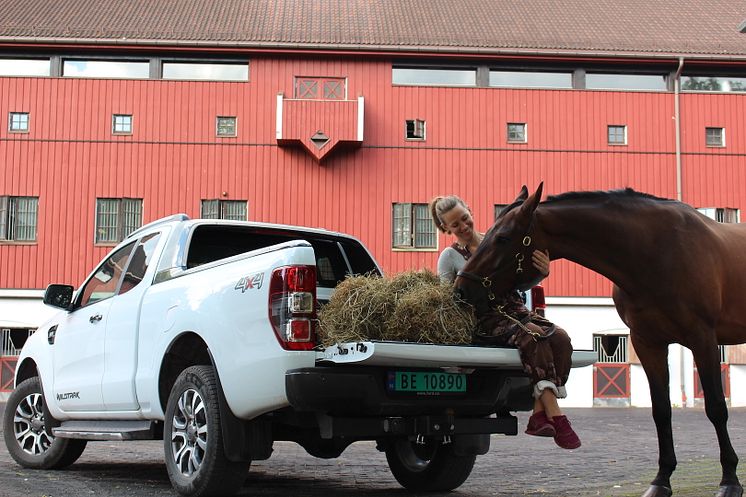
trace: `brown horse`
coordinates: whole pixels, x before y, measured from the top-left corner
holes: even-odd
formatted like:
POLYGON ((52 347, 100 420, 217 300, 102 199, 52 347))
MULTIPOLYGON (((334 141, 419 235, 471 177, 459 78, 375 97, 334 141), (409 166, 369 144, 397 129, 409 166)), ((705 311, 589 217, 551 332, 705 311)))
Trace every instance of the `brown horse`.
POLYGON ((715 427, 720 449, 722 478, 716 497, 742 497, 743 490, 736 473, 738 460, 727 431, 728 413, 721 382, 718 344, 746 343, 746 314, 743 310, 743 300, 746 293, 746 225, 717 223, 683 203, 636 192, 630 189, 605 192, 571 192, 551 197, 540 204, 542 185, 530 197, 525 186, 513 204, 503 211, 454 284, 463 297, 484 307, 484 294, 500 295, 535 279, 537 274, 530 261, 534 249, 548 249, 552 259, 567 259, 598 272, 613 282, 613 297, 618 313, 629 328, 632 342, 648 378, 659 447, 659 471, 642 497, 667 497, 671 495, 670 477, 677 465, 672 436, 667 351, 669 344, 678 343, 692 350, 704 393, 706 415, 715 427))

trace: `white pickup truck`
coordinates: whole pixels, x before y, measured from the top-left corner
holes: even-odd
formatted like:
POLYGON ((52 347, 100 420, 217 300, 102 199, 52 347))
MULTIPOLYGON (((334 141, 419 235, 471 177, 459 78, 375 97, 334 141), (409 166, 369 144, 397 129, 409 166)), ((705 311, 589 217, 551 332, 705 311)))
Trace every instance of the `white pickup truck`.
MULTIPOLYGON (((90 440, 163 440, 167 470, 175 490, 186 496, 227 495, 240 489, 251 461, 270 458, 274 441, 296 441, 313 456, 336 458, 354 441, 374 440, 385 453, 392 473, 403 486, 413 491, 437 491, 455 489, 468 478, 477 455, 487 453, 491 433, 517 434, 517 419, 511 412, 532 409, 531 389, 515 349, 377 342, 347 343, 324 349, 316 341, 317 311, 347 274, 381 273, 366 248, 353 237, 324 230, 255 223, 189 219, 181 214, 150 223, 131 234, 104 259, 76 291, 70 285, 49 285, 44 302, 62 309, 27 341, 17 362, 15 389, 9 399, 3 422, 4 438, 10 454, 20 465, 30 468, 62 468, 74 463, 90 440)), ((593 351, 576 351, 572 357, 575 368, 594 363, 593 351)))

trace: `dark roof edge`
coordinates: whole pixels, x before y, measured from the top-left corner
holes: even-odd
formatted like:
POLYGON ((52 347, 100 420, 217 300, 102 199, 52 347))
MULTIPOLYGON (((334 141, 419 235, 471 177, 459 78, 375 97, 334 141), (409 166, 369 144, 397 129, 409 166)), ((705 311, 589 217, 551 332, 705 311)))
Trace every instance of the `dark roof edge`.
POLYGON ((4 46, 25 47, 43 47, 48 48, 72 46, 99 49, 103 47, 134 50, 161 49, 168 48, 181 50, 273 52, 290 53, 343 54, 367 53, 376 55, 442 57, 465 56, 473 58, 503 56, 521 56, 542 57, 638 59, 663 60, 669 59, 676 61, 681 57, 690 60, 726 62, 746 62, 746 53, 740 54, 673 52, 661 51, 622 51, 582 49, 578 50, 566 49, 503 47, 505 48, 392 45, 271 42, 249 41, 219 41, 143 39, 93 39, 89 38, 17 37, 0 36, 0 49, 4 46))

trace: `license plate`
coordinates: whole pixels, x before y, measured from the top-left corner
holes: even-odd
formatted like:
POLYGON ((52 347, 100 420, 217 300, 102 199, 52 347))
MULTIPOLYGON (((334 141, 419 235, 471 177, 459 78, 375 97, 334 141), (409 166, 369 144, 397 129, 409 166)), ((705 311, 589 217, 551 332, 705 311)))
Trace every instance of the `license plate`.
POLYGON ((388 390, 395 392, 438 393, 462 393, 466 392, 466 374, 461 374, 438 372, 407 372, 397 371, 388 373, 388 390))

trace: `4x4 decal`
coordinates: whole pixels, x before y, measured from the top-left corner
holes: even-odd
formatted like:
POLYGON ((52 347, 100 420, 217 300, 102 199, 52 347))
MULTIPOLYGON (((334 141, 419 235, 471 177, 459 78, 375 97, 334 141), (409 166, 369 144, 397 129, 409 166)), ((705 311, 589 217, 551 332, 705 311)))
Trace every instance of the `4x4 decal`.
POLYGON ((241 278, 235 287, 235 290, 241 290, 243 294, 247 289, 260 289, 263 282, 264 273, 256 273, 241 278))

